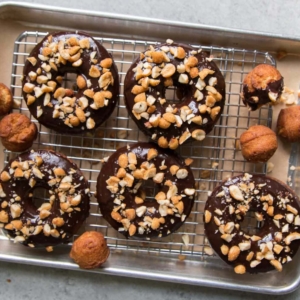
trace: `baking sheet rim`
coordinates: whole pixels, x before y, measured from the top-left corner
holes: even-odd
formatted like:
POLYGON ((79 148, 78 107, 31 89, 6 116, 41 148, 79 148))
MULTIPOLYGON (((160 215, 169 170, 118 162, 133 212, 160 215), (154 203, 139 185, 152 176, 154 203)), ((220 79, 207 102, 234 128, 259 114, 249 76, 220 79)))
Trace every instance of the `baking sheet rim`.
POLYGON ((251 36, 249 35, 279 39, 286 40, 295 41, 300 43, 300 37, 290 36, 285 36, 278 34, 268 32, 237 29, 226 27, 209 25, 194 23, 184 22, 154 18, 142 17, 113 13, 95 11, 78 9, 68 9, 63 7, 53 6, 41 4, 36 4, 17 2, 8 1, 0 3, 0 12, 7 7, 19 7, 27 9, 33 9, 46 10, 56 12, 60 12, 68 14, 73 13, 80 15, 99 17, 104 17, 112 19, 119 19, 133 22, 134 21, 145 23, 161 24, 176 27, 194 28, 195 29, 210 30, 218 32, 222 32, 233 33, 251 36))
MULTIPOLYGON (((269 287, 264 287, 266 288, 251 286, 244 284, 238 284, 234 282, 230 284, 226 281, 226 287, 222 281, 213 281, 209 279, 192 277, 186 277, 174 275, 170 273, 166 274, 159 272, 150 274, 140 270, 132 270, 121 268, 108 267, 95 270, 88 270, 89 272, 130 277, 135 277, 154 280, 158 280, 195 285, 235 290, 239 290, 251 292, 270 294, 285 294, 290 293, 300 286, 300 277, 297 277, 287 285, 283 283, 283 286, 269 287)), ((220 31, 224 32, 251 35, 256 35, 282 39, 288 41, 289 39, 300 43, 300 38, 286 37, 279 35, 268 33, 240 30, 197 24, 146 18, 142 18, 118 14, 99 12, 95 12, 84 10, 69 10, 53 6, 15 2, 4 2, 0 4, 0 13, 6 9, 12 9, 15 7, 19 7, 30 10, 33 9, 46 10, 56 12, 72 13, 80 15, 101 17, 105 17, 113 19, 117 18, 129 21, 137 21, 145 23, 148 22, 158 24, 158 23, 175 27, 181 26, 187 28, 191 27, 195 29, 220 31)), ((0 260, 10 262, 65 269, 76 270, 81 270, 76 264, 67 262, 63 263, 59 261, 47 261, 36 258, 18 257, 8 254, 0 253, 0 260)), ((3 240, 0 243, 10 243, 12 242, 3 240)), ((13 22, 18 20, 12 19, 13 22)))

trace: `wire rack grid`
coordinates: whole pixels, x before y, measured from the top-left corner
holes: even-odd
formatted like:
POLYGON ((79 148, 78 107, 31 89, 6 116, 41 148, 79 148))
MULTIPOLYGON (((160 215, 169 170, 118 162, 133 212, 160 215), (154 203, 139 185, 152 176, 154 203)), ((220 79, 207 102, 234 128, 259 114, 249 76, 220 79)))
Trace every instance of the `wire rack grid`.
MULTIPOLYGON (((267 53, 242 49, 227 48, 210 46, 192 45, 196 48, 201 48, 209 53, 219 67, 225 78, 226 84, 226 103, 222 116, 213 130, 204 141, 181 146, 178 151, 184 157, 189 157, 193 159, 192 169, 196 180, 197 195, 193 210, 183 226, 176 232, 165 238, 148 241, 127 240, 110 226, 103 218, 94 195, 97 177, 102 167, 100 159, 111 154, 119 147, 139 141, 148 141, 147 137, 140 133, 135 124, 130 118, 124 104, 123 89, 125 75, 133 60, 141 51, 145 51, 153 42, 133 40, 102 38, 95 37, 112 55, 119 71, 120 85, 120 101, 110 118, 99 128, 93 133, 78 135, 66 135, 57 133, 44 127, 31 117, 25 102, 22 98, 21 81, 24 63, 31 50, 47 33, 43 32, 30 32, 26 31, 17 38, 14 49, 11 82, 11 88, 14 96, 15 106, 14 110, 25 114, 35 122, 39 130, 39 135, 33 146, 34 149, 51 149, 65 154, 81 168, 89 182, 92 193, 90 215, 79 233, 86 230, 97 230, 104 234, 111 249, 156 253, 163 253, 169 255, 186 255, 191 259, 204 260, 207 256, 205 249, 209 244, 204 234, 203 217, 203 208, 208 195, 213 188, 224 179, 245 172, 266 173, 266 165, 249 163, 244 160, 239 149, 239 135, 250 126, 256 124, 271 125, 272 117, 272 107, 264 107, 255 112, 251 112, 241 103, 240 94, 244 77, 252 68, 261 63, 276 65, 275 60, 267 53)), ((242 225, 245 230, 254 230, 257 226, 250 213, 242 225)), ((65 86, 74 86, 75 79, 74 74, 65 74, 65 86)), ((167 100, 176 102, 175 87, 167 89, 167 100)), ((17 154, 4 149, 5 164, 17 154)), ((42 196, 35 193, 34 197, 36 201, 47 201, 47 196, 42 196)))

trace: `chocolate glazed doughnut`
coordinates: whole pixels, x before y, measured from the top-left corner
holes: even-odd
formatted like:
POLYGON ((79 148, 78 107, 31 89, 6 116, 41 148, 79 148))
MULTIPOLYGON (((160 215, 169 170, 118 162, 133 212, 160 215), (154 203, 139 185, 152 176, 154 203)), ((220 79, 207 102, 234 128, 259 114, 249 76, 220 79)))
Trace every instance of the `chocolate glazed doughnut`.
POLYGON ((205 233, 213 249, 225 262, 234 267, 235 272, 241 274, 247 272, 253 273, 264 272, 274 269, 281 271, 283 265, 291 261, 298 249, 299 245, 300 233, 299 200, 295 193, 286 185, 278 180, 264 175, 251 175, 246 173, 232 178, 215 188, 205 205, 204 221, 205 225, 205 233), (248 211, 254 211, 257 221, 263 222, 262 226, 256 234, 247 234, 240 225, 248 211))
POLYGON ((111 225, 114 228, 127 237, 137 238, 141 239, 166 236, 175 231, 181 226, 191 211, 194 201, 195 191, 194 187, 195 183, 192 171, 185 163, 181 157, 169 150, 162 150, 157 145, 149 143, 136 143, 119 149, 113 154, 110 157, 103 167, 97 179, 97 198, 102 215, 111 225), (154 193, 153 186, 147 189, 150 195, 145 193, 147 182, 152 181, 158 190, 154 193))
POLYGON ((47 35, 31 52, 25 63, 22 82, 23 96, 31 113, 40 123, 49 128, 62 133, 80 133, 84 131, 88 131, 98 127, 110 116, 114 109, 119 98, 119 84, 117 68, 110 55, 102 45, 85 33, 77 32, 58 32, 47 35), (75 92, 73 89, 63 88, 63 76, 68 73, 73 73, 77 74, 77 87, 75 92))
POLYGON ((23 153, 11 160, 0 174, 0 224, 9 237, 26 246, 33 247, 47 247, 67 242, 70 237, 75 234, 89 214, 89 190, 87 181, 77 166, 66 157, 52 151, 40 150, 34 151, 23 153), (48 190, 50 197, 50 201, 44 203, 39 207, 35 206, 32 199, 34 190, 38 188, 48 190))
POLYGON ((158 142, 159 147, 174 149, 191 138, 202 141, 218 120, 223 110, 225 99, 225 83, 224 78, 217 66, 204 51, 194 49, 190 46, 182 44, 176 44, 168 40, 167 43, 149 47, 151 48, 139 56, 134 62, 127 73, 124 84, 125 104, 131 116, 141 130, 153 140, 158 142), (166 89, 174 85, 177 89, 177 94, 180 101, 175 104, 168 103, 166 99, 166 89))

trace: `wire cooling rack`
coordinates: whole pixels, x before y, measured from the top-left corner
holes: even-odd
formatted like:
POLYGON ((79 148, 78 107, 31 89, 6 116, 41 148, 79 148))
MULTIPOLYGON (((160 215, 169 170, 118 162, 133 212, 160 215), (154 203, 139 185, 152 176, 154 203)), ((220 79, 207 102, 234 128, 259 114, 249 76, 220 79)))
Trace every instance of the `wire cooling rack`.
MULTIPOLYGON (((239 137, 250 125, 261 124, 271 127, 272 115, 272 107, 264 107, 255 112, 251 112, 242 104, 240 96, 243 78, 252 68, 261 63, 267 63, 275 66, 276 62, 268 53, 240 49, 194 45, 193 46, 209 52, 225 77, 226 83, 226 103, 222 116, 213 130, 202 143, 195 141, 190 144, 181 146, 179 151, 182 156, 194 159, 192 167, 196 181, 197 196, 192 212, 182 227, 176 232, 165 238, 148 241, 127 240, 110 226, 103 218, 94 195, 97 177, 102 167, 100 159, 109 155, 119 147, 135 142, 149 140, 137 128, 135 124, 129 117, 124 103, 123 88, 125 75, 135 57, 155 42, 94 37, 112 54, 119 71, 120 83, 120 101, 109 120, 93 133, 78 135, 64 135, 48 129, 32 118, 22 97, 21 80, 24 63, 32 48, 47 34, 43 32, 30 32, 26 31, 18 37, 15 43, 12 69, 11 88, 14 96, 15 106, 14 111, 21 112, 29 117, 37 124, 39 131, 38 137, 33 146, 34 149, 51 149, 65 154, 81 168, 89 182, 92 194, 90 215, 80 232, 87 230, 96 230, 102 232, 106 237, 109 246, 116 251, 130 250, 134 251, 162 253, 187 256, 191 259, 204 260, 209 253, 206 249, 208 242, 204 235, 203 216, 204 205, 208 195, 213 188, 224 179, 245 172, 266 173, 266 165, 249 163, 244 160, 239 149, 239 137)), ((254 231, 258 225, 250 213, 242 225, 243 230, 254 231)), ((65 86, 73 87, 76 79, 75 74, 65 74, 65 86)), ((177 101, 174 88, 169 88, 167 94, 167 99, 173 102, 177 101)), ((34 197, 35 202, 48 201, 48 196, 35 192, 34 197)), ((4 150, 5 163, 17 154, 4 150)))

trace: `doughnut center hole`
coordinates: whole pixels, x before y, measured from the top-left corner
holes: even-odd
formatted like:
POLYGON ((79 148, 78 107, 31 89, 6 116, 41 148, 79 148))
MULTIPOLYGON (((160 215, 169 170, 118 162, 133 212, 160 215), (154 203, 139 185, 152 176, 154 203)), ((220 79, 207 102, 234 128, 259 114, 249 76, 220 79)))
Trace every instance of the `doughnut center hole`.
POLYGON ((143 179, 142 184, 138 190, 136 195, 139 197, 143 198, 145 202, 151 203, 152 202, 156 203, 155 196, 159 191, 159 187, 158 184, 154 183, 152 179, 148 179, 150 180, 144 180, 143 179))
POLYGON ((177 104, 181 102, 182 102, 184 95, 182 91, 175 86, 169 86, 166 90, 165 94, 165 98, 168 104, 177 104))
POLYGON ((71 73, 67 72, 62 76, 64 77, 62 85, 63 88, 73 90, 74 94, 75 93, 79 90, 78 89, 76 81, 78 74, 76 73, 71 73))
POLYGON ((248 211, 244 218, 244 219, 240 224, 240 229, 245 233, 249 235, 258 235, 261 229, 264 225, 264 221, 257 221, 256 217, 255 216, 255 211, 248 211))
POLYGON ((37 187, 33 189, 32 194, 32 203, 36 208, 37 209, 44 203, 49 203, 50 199, 50 197, 49 190, 45 188, 41 187, 37 187))

